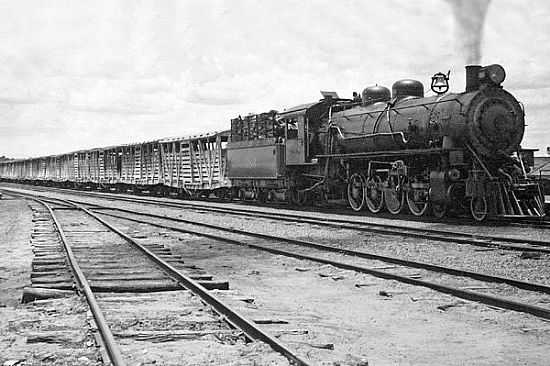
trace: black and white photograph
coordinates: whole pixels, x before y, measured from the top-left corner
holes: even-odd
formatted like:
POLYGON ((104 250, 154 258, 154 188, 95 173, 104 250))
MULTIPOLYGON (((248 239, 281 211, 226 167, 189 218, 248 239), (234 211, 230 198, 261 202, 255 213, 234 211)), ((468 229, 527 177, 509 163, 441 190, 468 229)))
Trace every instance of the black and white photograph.
POLYGON ((550 359, 550 2, 543 0, 230 0, 0 0, 0 366, 548 366, 550 359))

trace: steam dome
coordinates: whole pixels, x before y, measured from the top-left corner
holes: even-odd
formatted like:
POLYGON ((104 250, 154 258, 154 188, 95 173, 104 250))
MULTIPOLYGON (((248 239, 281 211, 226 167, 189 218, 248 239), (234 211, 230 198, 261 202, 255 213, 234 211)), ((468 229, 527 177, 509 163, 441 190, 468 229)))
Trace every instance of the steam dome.
POLYGON ((364 89, 362 93, 362 105, 368 105, 377 102, 385 102, 391 99, 391 94, 389 89, 383 86, 371 86, 364 89))
POLYGON ((392 87, 392 98, 411 96, 416 97, 424 97, 424 89, 423 85, 420 81, 408 79, 403 79, 405 80, 400 80, 395 82, 392 87))

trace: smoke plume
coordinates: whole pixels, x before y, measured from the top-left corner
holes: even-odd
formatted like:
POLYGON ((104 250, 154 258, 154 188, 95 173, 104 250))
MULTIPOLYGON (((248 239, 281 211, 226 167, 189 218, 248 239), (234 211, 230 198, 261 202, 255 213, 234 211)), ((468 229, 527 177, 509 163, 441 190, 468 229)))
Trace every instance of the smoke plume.
POLYGON ((466 64, 479 64, 481 61, 481 44, 483 27, 485 18, 490 0, 446 0, 451 5, 456 23, 456 41, 461 47, 466 60, 466 64))

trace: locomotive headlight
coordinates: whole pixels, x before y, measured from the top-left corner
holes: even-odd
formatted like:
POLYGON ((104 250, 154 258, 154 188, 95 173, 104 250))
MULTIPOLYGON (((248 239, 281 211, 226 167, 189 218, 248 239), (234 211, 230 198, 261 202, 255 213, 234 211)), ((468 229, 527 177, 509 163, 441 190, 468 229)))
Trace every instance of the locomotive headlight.
POLYGON ((495 64, 483 67, 479 71, 478 76, 481 83, 499 85, 505 80, 506 74, 504 69, 501 65, 495 64))

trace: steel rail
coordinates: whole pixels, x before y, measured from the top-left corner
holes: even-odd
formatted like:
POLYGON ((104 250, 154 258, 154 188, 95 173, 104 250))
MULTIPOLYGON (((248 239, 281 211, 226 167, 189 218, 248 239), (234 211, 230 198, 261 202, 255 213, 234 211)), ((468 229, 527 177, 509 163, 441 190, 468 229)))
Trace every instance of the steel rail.
MULTIPOLYGON (((386 272, 342 262, 270 247, 258 244, 248 243, 222 236, 211 234, 165 225, 155 223, 148 221, 130 218, 124 216, 108 213, 101 211, 101 215, 105 215, 174 231, 201 236, 237 245, 244 246, 280 255, 331 265, 340 268, 368 274, 381 278, 394 280, 412 285, 421 286, 462 298, 497 307, 510 310, 527 313, 546 319, 550 319, 550 309, 543 308, 538 306, 527 304, 504 298, 475 292, 444 285, 386 272)), ((542 285, 532 284, 547 293, 549 287, 542 285)), ((319 248, 324 245, 314 243, 304 242, 309 246, 319 248)), ((329 247, 332 251, 341 252, 347 250, 341 250, 337 248, 329 247)), ((224 231, 239 232, 232 229, 226 229, 224 231)), ((293 241, 293 239, 287 239, 281 241, 293 241)), ((277 241, 282 238, 275 237, 277 241)), ((356 253, 367 254, 362 252, 356 253)))
MULTIPOLYGON (((156 214, 139 212, 125 209, 108 207, 92 204, 90 210, 101 209, 105 209, 129 213, 137 215, 150 217, 206 227, 238 234, 257 237, 269 240, 282 241, 294 244, 311 247, 317 249, 368 259, 379 260, 384 262, 422 269, 480 280, 488 282, 501 283, 507 284, 522 289, 550 294, 550 286, 538 283, 529 282, 501 276, 492 275, 455 268, 441 266, 434 264, 424 262, 420 262, 372 253, 341 248, 338 248, 323 244, 296 239, 281 237, 231 228, 226 228, 214 225, 156 214)), ((126 217, 104 213, 104 214, 120 218, 126 218, 126 217)))
MULTIPOLYGON (((49 201, 60 202, 72 205, 86 213, 113 231, 142 252, 172 277, 178 281, 182 287, 186 288, 197 295, 208 304, 232 326, 242 330, 249 339, 259 340, 267 344, 290 361, 293 365, 300 366, 310 366, 307 362, 294 353, 283 344, 248 320, 236 311, 232 309, 221 300, 213 295, 199 283, 182 273, 151 251, 117 228, 86 208, 76 203, 64 199, 50 198, 49 201)), ((114 362, 109 350, 114 349, 114 358, 117 352, 122 363, 121 356, 113 336, 102 313, 96 301, 92 291, 83 273, 78 266, 76 267, 79 274, 79 282, 82 278, 83 289, 87 291, 86 296, 88 300, 91 298, 94 304, 96 311, 106 335, 104 339, 108 350, 111 361, 114 366, 125 365, 119 362, 116 357, 114 362)), ((40 202, 47 207, 55 221, 58 228, 60 228, 52 211, 45 202, 40 202)), ((41 200, 30 195, 18 193, 19 195, 27 197, 39 201, 41 200)), ((75 257, 70 247, 66 246, 70 251, 70 256, 74 261, 77 266, 75 257)), ((67 238, 62 233, 64 244, 67 238)))
MULTIPOLYGON (((395 225, 374 223, 363 223, 350 220, 315 218, 289 214, 271 213, 257 213, 247 212, 239 213, 239 210, 231 210, 232 212, 225 210, 218 212, 271 219, 282 221, 292 221, 317 225, 322 225, 344 229, 375 233, 396 236, 405 236, 452 243, 465 244, 483 247, 497 247, 503 249, 519 251, 532 251, 550 253, 550 242, 531 240, 530 239, 524 240, 511 238, 462 233, 457 233, 441 230, 415 228, 395 225), (514 243, 536 246, 537 247, 526 247, 521 245, 509 244, 514 243)), ((195 210, 207 210, 209 209, 200 207, 195 210)))
MULTIPOLYGON (((538 306, 527 304, 504 298, 461 289, 439 284, 381 271, 365 267, 357 266, 341 262, 283 250, 274 248, 267 247, 258 244, 246 243, 223 236, 213 235, 175 227, 153 223, 148 221, 134 219, 118 215, 102 212, 102 215, 117 217, 131 221, 138 222, 175 231, 198 235, 229 243, 261 250, 280 255, 302 259, 325 264, 329 264, 339 268, 345 269, 368 274, 381 278, 395 280, 412 285, 421 286, 458 297, 501 308, 531 314, 546 319, 550 319, 550 310, 538 306)), ((232 231, 235 229, 227 229, 227 231, 232 231)))
MULTIPOLYGON (((523 281, 510 278, 469 271, 455 268, 441 266, 434 264, 409 260, 367 252, 335 247, 329 245, 296 239, 282 237, 271 235, 224 227, 160 215, 139 212, 116 208, 106 208, 108 210, 119 211, 137 215, 150 217, 210 228, 242 235, 251 236, 279 242, 284 242, 347 255, 361 258, 379 260, 384 262, 422 269, 481 280, 487 282, 502 283, 517 287, 522 289, 550 294, 550 286, 542 284, 523 281)), ((102 210, 101 214, 124 219, 133 220, 124 216, 116 215, 107 213, 102 210)), ((138 220, 141 223, 154 224, 149 222, 138 220)), ((92 208, 93 211, 98 208, 92 208)))
MULTIPOLYGON (((346 227, 350 229, 393 235, 416 237, 442 241, 473 245, 485 247, 505 246, 504 249, 527 251, 533 251, 550 252, 550 250, 543 249, 527 248, 520 246, 512 246, 505 244, 494 244, 489 242, 498 241, 506 243, 524 244, 543 247, 550 246, 550 242, 538 240, 474 234, 463 232, 453 232, 444 230, 425 228, 416 228, 392 224, 360 222, 352 220, 333 218, 329 219, 286 213, 263 213, 259 211, 239 208, 221 208, 191 203, 177 202, 169 202, 162 200, 155 200, 143 197, 137 198, 118 196, 114 194, 98 192, 86 192, 60 188, 49 188, 36 191, 60 191, 66 193, 74 191, 79 195, 115 201, 122 201, 138 203, 144 203, 179 208, 183 207, 222 213, 244 215, 256 217, 263 217, 287 221, 297 221, 308 223, 307 220, 320 221, 322 224, 342 228, 342 224, 362 226, 363 227, 346 227), (448 238, 449 234, 456 238, 448 238), (393 230, 402 230, 399 233, 393 230)), ((539 223, 530 223, 529 225, 541 228, 550 228, 550 221, 543 221, 539 223)), ((523 223, 507 220, 503 220, 508 224, 526 227, 523 223)), ((416 222, 423 222, 415 218, 411 218, 416 222)), ((370 216, 358 216, 362 217, 372 217, 370 216)))
POLYGON ((90 286, 90 285, 79 265, 59 221, 50 206, 45 202, 37 198, 31 197, 30 198, 40 203, 46 207, 52 218, 60 236, 71 267, 77 281, 78 286, 85 296, 99 331, 111 363, 115 366, 123 366, 127 364, 123 361, 122 355, 118 346, 90 286))
POLYGON ((353 220, 330 218, 323 218, 287 213, 269 213, 239 208, 222 208, 190 203, 161 201, 143 198, 119 197, 98 193, 83 192, 83 195, 110 200, 152 204, 178 208, 187 208, 237 215, 268 218, 283 221, 296 221, 304 223, 324 225, 333 227, 398 236, 406 236, 433 240, 438 241, 472 245, 483 247, 497 247, 503 249, 519 251, 533 251, 550 253, 550 242, 538 240, 485 235, 426 228, 416 228, 392 224, 360 222, 353 220), (541 248, 527 247, 523 245, 531 245, 541 248))
POLYGON ((333 227, 392 235, 416 237, 434 240, 487 247, 493 247, 497 246, 512 250, 533 251, 540 251, 550 253, 550 249, 540 248, 526 248, 522 246, 511 245, 506 243, 523 244, 544 247, 550 247, 550 242, 537 240, 513 238, 496 236, 473 234, 462 232, 454 232, 443 230, 424 228, 417 228, 390 224, 358 222, 359 221, 331 218, 324 218, 285 213, 268 213, 252 210, 228 208, 215 208, 193 204, 160 202, 152 200, 131 199, 126 199, 138 203, 144 202, 166 206, 191 208, 195 210, 200 210, 254 217, 259 217, 284 221, 295 221, 317 225, 325 225, 333 227))
POLYGON ((186 288, 198 296, 208 304, 217 312, 224 317, 226 321, 234 327, 242 330, 249 339, 259 340, 269 345, 276 351, 288 359, 293 364, 299 366, 309 366, 307 362, 295 354, 284 345, 273 337, 262 330, 243 316, 231 308, 221 300, 213 295, 204 287, 196 281, 181 272, 164 260, 113 225, 81 205, 65 200, 59 200, 69 202, 110 229, 142 252, 172 277, 178 281, 182 287, 186 288))

